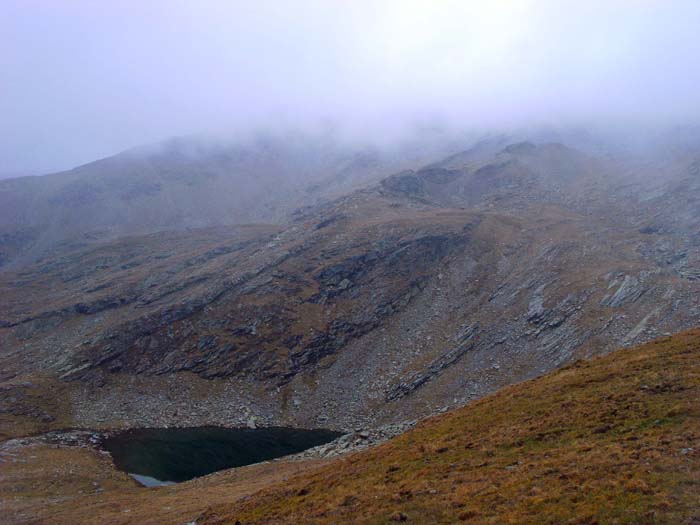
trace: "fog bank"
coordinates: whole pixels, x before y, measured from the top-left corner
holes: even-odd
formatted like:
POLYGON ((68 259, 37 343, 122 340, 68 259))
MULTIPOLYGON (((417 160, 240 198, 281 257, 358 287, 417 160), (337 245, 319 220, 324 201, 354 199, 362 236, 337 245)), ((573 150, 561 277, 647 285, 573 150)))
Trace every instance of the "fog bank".
POLYGON ((257 129, 329 131, 358 140, 386 143, 427 128, 491 131, 523 126, 606 125, 629 127, 696 123, 700 106, 700 37, 700 2, 692 1, 613 0, 586 2, 519 0, 496 2, 473 1, 283 2, 180 1, 120 2, 8 0, 0 8, 0 173, 50 171, 74 166, 140 144, 184 134, 245 134, 257 129))

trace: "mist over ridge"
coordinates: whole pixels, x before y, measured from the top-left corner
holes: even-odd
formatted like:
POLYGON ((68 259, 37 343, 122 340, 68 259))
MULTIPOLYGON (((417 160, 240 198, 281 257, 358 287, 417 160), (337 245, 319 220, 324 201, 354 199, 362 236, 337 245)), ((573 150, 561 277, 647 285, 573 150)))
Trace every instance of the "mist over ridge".
POLYGON ((256 130, 322 132, 332 129, 360 142, 391 144, 417 129, 440 127, 477 133, 499 133, 524 126, 617 126, 624 130, 693 124, 699 116, 700 70, 694 65, 700 50, 696 29, 700 21, 700 4, 692 1, 619 1, 575 3, 554 0, 497 2, 374 2, 330 3, 313 0, 297 2, 147 2, 126 1, 108 5, 79 0, 64 2, 10 0, 0 10, 0 59, 3 93, 0 103, 0 173, 43 173, 67 169, 136 146, 182 135, 246 135, 256 130))

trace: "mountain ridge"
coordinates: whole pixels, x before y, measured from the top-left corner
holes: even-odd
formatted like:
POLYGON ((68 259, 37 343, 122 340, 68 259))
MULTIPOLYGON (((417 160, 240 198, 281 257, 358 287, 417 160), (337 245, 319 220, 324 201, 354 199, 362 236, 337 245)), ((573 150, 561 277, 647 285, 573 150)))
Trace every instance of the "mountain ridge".
POLYGON ((32 262, 63 242, 76 240, 113 239, 125 235, 146 234, 158 231, 221 226, 252 222, 284 222, 297 207, 319 203, 403 168, 423 164, 455 146, 427 140, 389 148, 347 143, 330 136, 319 137, 300 134, 264 135, 238 140, 195 136, 176 138, 160 143, 138 147, 64 171, 53 174, 0 181, 0 267, 19 267, 32 262))
POLYGON ((674 202, 680 196, 673 183, 649 201, 646 186, 631 186, 627 171, 613 178, 614 167, 564 146, 520 143, 510 147, 488 144, 448 159, 448 167, 428 167, 398 174, 325 203, 300 210, 287 225, 227 227, 150 235, 62 249, 32 266, 0 274, 0 289, 6 299, 0 309, 0 344, 7 350, 0 357, 6 382, 40 373, 56 377, 72 393, 65 402, 78 426, 199 424, 325 426, 340 430, 401 422, 482 396, 512 382, 534 377, 572 360, 694 326, 700 318, 697 281, 692 270, 700 252, 689 231, 696 220, 691 203, 670 229, 649 232, 649 213, 658 198, 674 202), (420 181, 421 195, 399 181, 406 176, 420 181), (124 407, 143 406, 131 413, 124 407))

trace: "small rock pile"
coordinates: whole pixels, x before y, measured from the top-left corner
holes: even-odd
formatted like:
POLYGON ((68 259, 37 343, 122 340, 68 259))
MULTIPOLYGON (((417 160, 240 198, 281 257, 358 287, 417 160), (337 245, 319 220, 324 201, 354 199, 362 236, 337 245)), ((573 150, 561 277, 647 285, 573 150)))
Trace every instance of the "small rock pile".
POLYGON ((319 458, 328 458, 351 452, 356 452, 381 443, 390 439, 412 428, 416 424, 417 420, 411 420, 383 426, 372 429, 357 429, 341 436, 333 441, 307 450, 293 456, 298 459, 319 458))

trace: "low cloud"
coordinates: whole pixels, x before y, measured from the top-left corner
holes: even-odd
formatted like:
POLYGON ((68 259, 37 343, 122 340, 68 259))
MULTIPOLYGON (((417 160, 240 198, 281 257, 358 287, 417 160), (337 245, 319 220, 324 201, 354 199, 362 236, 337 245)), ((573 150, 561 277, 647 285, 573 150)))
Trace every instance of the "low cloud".
POLYGON ((11 0, 0 7, 0 172, 46 171, 73 166, 140 144, 191 133, 246 133, 258 129, 331 129, 365 141, 390 141, 418 128, 501 129, 515 126, 622 123, 628 126, 693 123, 700 115, 700 69, 696 64, 700 51, 700 3, 693 1, 502 1, 230 2, 129 1, 112 3, 72 0, 67 2, 11 0))

